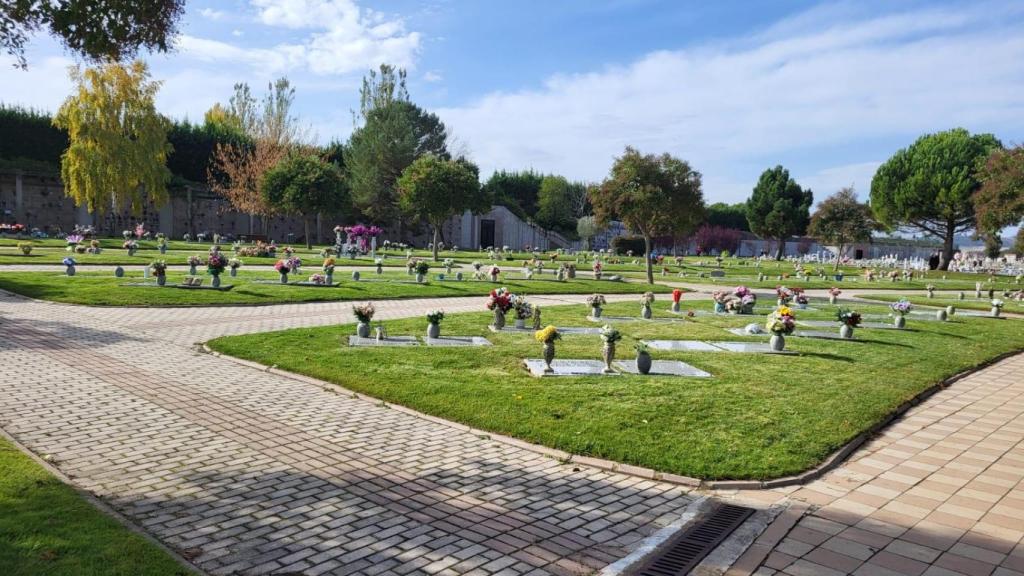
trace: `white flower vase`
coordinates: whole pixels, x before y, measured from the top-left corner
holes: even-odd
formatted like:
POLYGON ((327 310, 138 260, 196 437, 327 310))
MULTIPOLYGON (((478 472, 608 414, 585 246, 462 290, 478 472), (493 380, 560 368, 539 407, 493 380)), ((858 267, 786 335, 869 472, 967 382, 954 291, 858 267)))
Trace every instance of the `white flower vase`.
POLYGON ((502 330, 505 325, 505 314, 501 309, 495 308, 493 312, 494 316, 492 326, 497 330, 502 330))
POLYGON ((601 318, 602 310, 603 309, 599 306, 594 306, 593 305, 591 314, 592 318, 601 318))
POLYGON ((160 254, 165 254, 167 250, 167 246, 165 245, 160 245, 158 248, 160 254))
POLYGON ((525 319, 520 318, 516 318, 514 325, 516 329, 525 329, 525 319))
POLYGON ((829 298, 829 304, 832 305, 836 305, 837 301, 837 297, 833 295, 830 295, 829 298))
POLYGON ((993 317, 998 317, 1000 316, 1001 308, 996 306, 992 306, 990 310, 990 316, 993 317))
POLYGON ((786 301, 783 299, 779 298, 778 300, 777 298, 777 306, 782 306, 786 305, 786 301))
POLYGON ((955 315, 957 309, 953 306, 947 306, 946 309, 947 317, 951 317, 955 315))
POLYGON ((853 328, 850 326, 845 324, 840 327, 840 334, 841 338, 848 339, 853 339, 853 328))
POLYGON ((650 305, 643 305, 641 311, 641 317, 645 319, 651 319, 652 315, 652 311, 650 305))
POLYGON ((927 293, 927 298, 932 299, 934 298, 934 291, 932 290, 928 290, 927 293))
POLYGON ((435 323, 428 323, 427 334, 428 339, 438 339, 440 336, 440 325, 435 323))
POLYGON ((602 351, 602 355, 605 365, 601 372, 607 374, 615 373, 612 367, 612 362, 615 356, 615 343, 605 343, 602 351))
POLYGON ((894 325, 897 329, 901 329, 905 328, 906 320, 904 316, 900 314, 897 314, 894 320, 894 325))
POLYGON ((364 338, 368 338, 370 334, 370 325, 365 322, 359 322, 357 325, 357 336, 364 338))
POLYGON ((498 283, 498 274, 492 274, 491 277, 491 281, 496 283, 497 281, 498 283))
POLYGON ((785 346, 785 339, 784 335, 780 334, 773 334, 770 339, 770 346, 772 351, 780 352, 784 350, 785 346))
POLYGON ((680 303, 675 301, 671 303, 671 312, 674 313, 678 314, 680 311, 680 303))
POLYGON ((946 321, 947 319, 947 311, 944 309, 940 309, 936 311, 936 320, 941 321, 946 321))

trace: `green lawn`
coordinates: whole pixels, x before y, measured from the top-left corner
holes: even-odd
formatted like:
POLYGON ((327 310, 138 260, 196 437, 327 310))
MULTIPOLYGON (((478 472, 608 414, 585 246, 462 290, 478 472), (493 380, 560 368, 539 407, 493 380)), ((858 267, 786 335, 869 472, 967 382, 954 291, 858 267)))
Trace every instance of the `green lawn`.
MULTIPOLYGON (((965 292, 965 300, 959 300, 955 297, 950 297, 945 294, 938 294, 933 298, 929 299, 924 295, 917 295, 881 294, 873 293, 857 294, 857 297, 887 302, 893 302, 905 298, 915 305, 924 306, 940 307, 953 306, 959 309, 985 311, 991 310, 991 301, 984 294, 982 299, 975 299, 973 291, 965 292)), ((1024 302, 1018 301, 1003 297, 998 291, 994 297, 1004 302, 1003 312, 1024 314, 1024 302)))
POLYGON ((6 576, 116 576, 137 576, 141 575, 164 576, 194 574, 144 538, 131 532, 115 520, 101 512, 5 440, 0 437, 0 572, 6 576))
MULTIPOLYGON (((490 316, 485 312, 449 316, 442 324, 444 334, 486 336, 496 345, 482 348, 347 348, 338 342, 353 331, 352 324, 220 338, 209 343, 215 350, 337 383, 345 388, 447 419, 568 451, 701 478, 771 478, 806 470, 911 397, 944 378, 1004 352, 1024 349, 1024 324, 1016 320, 996 321, 963 317, 947 323, 909 320, 907 331, 858 329, 856 342, 789 337, 787 347, 800 352, 800 356, 653 351, 655 359, 681 359, 714 374, 708 379, 636 376, 533 378, 520 366, 522 358, 539 358, 541 346, 528 334, 492 334, 486 327, 490 316)), ((753 316, 700 316, 682 323, 629 322, 618 325, 627 336, 618 348, 618 358, 632 358, 632 342, 641 338, 744 340, 722 329, 765 319, 753 316)), ((600 358, 600 336, 569 335, 556 344, 559 358, 600 358)), ((594 325, 585 320, 586 306, 545 307, 545 321, 564 326, 594 325)), ((427 325, 424 318, 386 321, 388 334, 423 334, 427 325)), ((637 303, 618 303, 607 306, 606 315, 637 315, 637 303)), ((798 312, 800 318, 832 319, 832 310, 798 312)), ((656 316, 669 316, 665 297, 655 304, 656 316)), ((860 312, 887 313, 884 306, 861 306, 860 312)), ((710 301, 683 304, 708 310, 710 301)))
MULTIPOLYGON (((335 287, 283 286, 276 283, 255 283, 254 280, 275 281, 280 277, 274 273, 242 269, 237 278, 231 278, 225 273, 222 277, 223 285, 234 284, 235 288, 229 291, 199 290, 130 286, 122 284, 143 282, 141 271, 126 273, 123 278, 116 278, 111 273, 80 272, 71 278, 59 272, 0 272, 0 288, 37 299, 69 303, 103 306, 197 306, 221 304, 274 304, 298 302, 464 296, 485 296, 494 287, 505 286, 514 292, 523 294, 636 293, 651 291, 664 293, 672 289, 662 285, 651 285, 635 282, 596 281, 590 278, 559 282, 549 275, 543 280, 517 280, 519 274, 513 274, 496 284, 489 281, 438 281, 436 273, 429 275, 427 283, 418 284, 404 272, 364 273, 360 282, 352 281, 350 273, 335 273, 335 287)), ((303 280, 320 269, 309 266, 300 274, 290 276, 291 280, 303 280)), ((168 275, 167 284, 180 283, 185 272, 170 271, 168 275)), ((204 284, 209 286, 210 278, 205 277, 204 284)))

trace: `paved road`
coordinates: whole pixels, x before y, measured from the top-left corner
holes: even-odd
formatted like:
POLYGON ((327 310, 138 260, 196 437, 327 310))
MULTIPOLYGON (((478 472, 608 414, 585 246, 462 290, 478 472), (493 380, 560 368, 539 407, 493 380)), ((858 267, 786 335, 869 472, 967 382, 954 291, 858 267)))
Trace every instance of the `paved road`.
MULTIPOLYGON (((196 352, 191 343, 218 335, 351 320, 350 303, 207 309, 102 309, 35 303, 0 297, 0 366, 0 426, 32 450, 47 455, 78 485, 94 492, 144 528, 212 574, 587 574, 625 556, 645 537, 678 519, 693 497, 680 487, 571 465, 362 400, 196 352)), ((415 315, 440 304, 449 311, 480 309, 480 298, 381 302, 378 313, 382 318, 415 315)), ((533 298, 542 303, 581 301, 582 297, 533 298)))

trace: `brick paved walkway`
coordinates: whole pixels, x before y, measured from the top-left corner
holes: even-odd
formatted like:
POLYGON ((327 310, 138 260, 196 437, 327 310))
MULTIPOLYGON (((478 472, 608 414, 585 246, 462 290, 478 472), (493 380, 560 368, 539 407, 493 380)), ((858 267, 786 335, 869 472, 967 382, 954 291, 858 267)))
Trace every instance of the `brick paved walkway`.
POLYGON ((1024 576, 1024 355, 1017 355, 961 380, 915 408, 835 471, 808 486, 757 494, 758 499, 767 502, 788 500, 795 504, 768 529, 728 574, 788 575, 941 576, 1024 576))
MULTIPOLYGON (((577 467, 380 406, 196 352, 190 344, 216 335, 350 320, 350 303, 207 309, 99 309, 27 302, 3 295, 0 299, 0 426, 32 450, 47 456, 78 485, 93 492, 205 570, 215 574, 580 574, 592 572, 628 554, 645 537, 676 520, 693 499, 683 487, 577 467)), ((384 302, 378 307, 381 318, 417 314, 438 301, 384 302)), ((480 298, 444 300, 446 310, 479 309, 480 298)), ((580 296, 534 300, 548 302, 582 301, 580 296)))

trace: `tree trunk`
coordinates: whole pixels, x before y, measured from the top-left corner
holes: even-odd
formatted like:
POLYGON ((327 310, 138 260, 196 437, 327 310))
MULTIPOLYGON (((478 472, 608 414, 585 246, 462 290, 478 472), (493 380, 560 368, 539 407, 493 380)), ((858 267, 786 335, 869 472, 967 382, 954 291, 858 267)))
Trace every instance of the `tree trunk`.
POLYGON ((648 234, 644 234, 646 267, 647 278, 648 284, 653 284, 654 282, 651 254, 651 239, 648 234))
POLYGON ((436 224, 435 224, 433 227, 433 244, 432 248, 433 254, 433 261, 436 262, 439 260, 438 255, 439 228, 436 224))
POLYGON ((949 222, 946 229, 945 234, 939 267, 938 269, 944 271, 948 270, 953 255, 954 249, 955 223, 949 222))
POLYGON ((778 244, 775 259, 778 261, 782 259, 784 253, 785 247, 785 243, 786 239, 783 237, 778 240, 778 244))
POLYGON ((844 244, 839 244, 837 248, 837 252, 836 261, 834 267, 834 271, 838 272, 840 264, 840 261, 843 256, 844 252, 844 244))
POLYGON ((311 236, 309 222, 309 218, 305 215, 303 215, 303 220, 305 241, 307 250, 312 249, 311 236))

